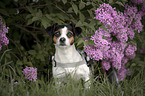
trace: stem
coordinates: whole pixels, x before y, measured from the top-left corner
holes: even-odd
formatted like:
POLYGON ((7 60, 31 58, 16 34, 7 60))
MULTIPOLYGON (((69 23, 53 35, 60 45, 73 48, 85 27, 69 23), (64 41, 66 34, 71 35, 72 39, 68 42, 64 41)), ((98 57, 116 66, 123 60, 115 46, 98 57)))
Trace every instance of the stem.
POLYGON ((17 45, 13 40, 9 38, 10 41, 15 45, 19 52, 20 52, 21 56, 23 56, 23 55, 20 49, 17 45))
MULTIPOLYGON (((50 4, 44 4, 42 5, 35 5, 30 7, 38 7, 36 8, 47 6, 50 4)), ((18 8, 14 8, 18 10, 21 9, 28 9, 25 7, 20 7, 18 8)))
POLYGON ((70 15, 59 7, 55 4, 51 3, 53 5, 58 9, 64 13, 70 18, 72 16, 70 15))
POLYGON ((13 49, 9 49, 5 51, 4 52, 1 57, 0 60, 0 66, 1 64, 2 59, 6 52, 10 51, 11 50, 13 49))
POLYGON ((35 38, 37 42, 41 42, 40 41, 35 34, 28 30, 22 26, 20 25, 14 24, 15 26, 19 28, 24 30, 24 31, 28 32, 35 38))
MULTIPOLYGON (((49 3, 54 6, 61 11, 66 14, 69 18, 73 16, 70 15, 62 9, 55 4, 53 3, 49 3)), ((38 7, 36 8, 47 6, 50 4, 44 4, 42 5, 35 5, 30 7, 38 7)), ((28 9, 25 7, 22 7, 18 8, 14 8, 17 10, 24 9, 28 9)))

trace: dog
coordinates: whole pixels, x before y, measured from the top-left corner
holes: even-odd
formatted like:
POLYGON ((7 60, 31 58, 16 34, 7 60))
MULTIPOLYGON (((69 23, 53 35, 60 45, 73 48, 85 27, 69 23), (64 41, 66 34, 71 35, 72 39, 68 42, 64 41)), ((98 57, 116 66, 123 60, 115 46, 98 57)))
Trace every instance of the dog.
POLYGON ((84 85, 85 88, 90 88, 90 71, 89 67, 88 67, 86 62, 82 56, 79 53, 76 49, 74 44, 75 38, 75 36, 79 36, 81 34, 82 30, 80 27, 75 27, 75 25, 71 23, 68 25, 58 25, 57 23, 51 26, 47 27, 46 31, 48 34, 48 35, 52 37, 55 47, 55 54, 53 58, 52 57, 53 69, 52 67, 53 75, 54 79, 57 80, 57 84, 58 84, 62 83, 66 76, 70 74, 71 77, 76 80, 82 79, 85 82, 84 85))

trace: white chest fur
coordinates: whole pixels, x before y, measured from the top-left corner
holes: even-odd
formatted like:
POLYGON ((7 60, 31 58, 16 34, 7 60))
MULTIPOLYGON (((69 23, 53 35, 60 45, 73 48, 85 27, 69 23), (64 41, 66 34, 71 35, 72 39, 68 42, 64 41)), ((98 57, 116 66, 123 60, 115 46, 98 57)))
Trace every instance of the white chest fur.
MULTIPOLYGON (((64 79, 65 79, 66 75, 71 74, 71 77, 76 79, 80 79, 81 77, 84 81, 88 81, 90 78, 90 72, 89 68, 86 63, 80 65, 76 67, 69 67, 65 68, 60 66, 58 67, 59 66, 54 66, 55 64, 54 60, 53 63, 53 77, 58 79, 62 79, 58 81, 62 82, 60 81, 64 79)), ((56 62, 60 62, 65 64, 69 64, 81 61, 83 60, 81 56, 77 51, 74 45, 66 47, 60 47, 56 45, 55 46, 56 50, 55 55, 55 60, 56 62)), ((88 87, 90 84, 90 82, 86 83, 85 82, 85 87, 88 87)))
POLYGON ((55 58, 56 62, 67 63, 77 62, 82 60, 82 59, 81 55, 77 52, 74 43, 73 45, 65 47, 60 47, 57 45, 55 45, 56 50, 55 54, 55 58))

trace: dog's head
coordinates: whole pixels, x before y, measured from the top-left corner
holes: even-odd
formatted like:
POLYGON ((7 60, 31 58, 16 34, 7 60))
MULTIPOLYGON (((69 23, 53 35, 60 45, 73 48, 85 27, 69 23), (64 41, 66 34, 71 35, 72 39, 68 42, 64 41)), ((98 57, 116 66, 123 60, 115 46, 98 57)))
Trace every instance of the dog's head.
POLYGON ((75 36, 79 36, 81 34, 82 30, 80 27, 75 27, 75 25, 71 23, 68 25, 58 25, 57 23, 51 26, 47 27, 46 31, 50 37, 51 36, 53 38, 53 42, 57 45, 63 47, 72 45, 74 42, 75 36))

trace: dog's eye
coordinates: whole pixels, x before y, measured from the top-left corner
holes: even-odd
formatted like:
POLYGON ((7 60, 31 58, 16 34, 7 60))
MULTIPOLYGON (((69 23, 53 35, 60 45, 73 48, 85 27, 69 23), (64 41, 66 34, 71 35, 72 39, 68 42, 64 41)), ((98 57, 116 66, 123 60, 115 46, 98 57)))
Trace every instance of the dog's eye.
POLYGON ((68 38, 70 38, 74 35, 73 34, 72 32, 68 32, 67 35, 68 38))
POLYGON ((57 37, 59 37, 61 35, 59 31, 57 33, 56 31, 54 35, 57 37))

